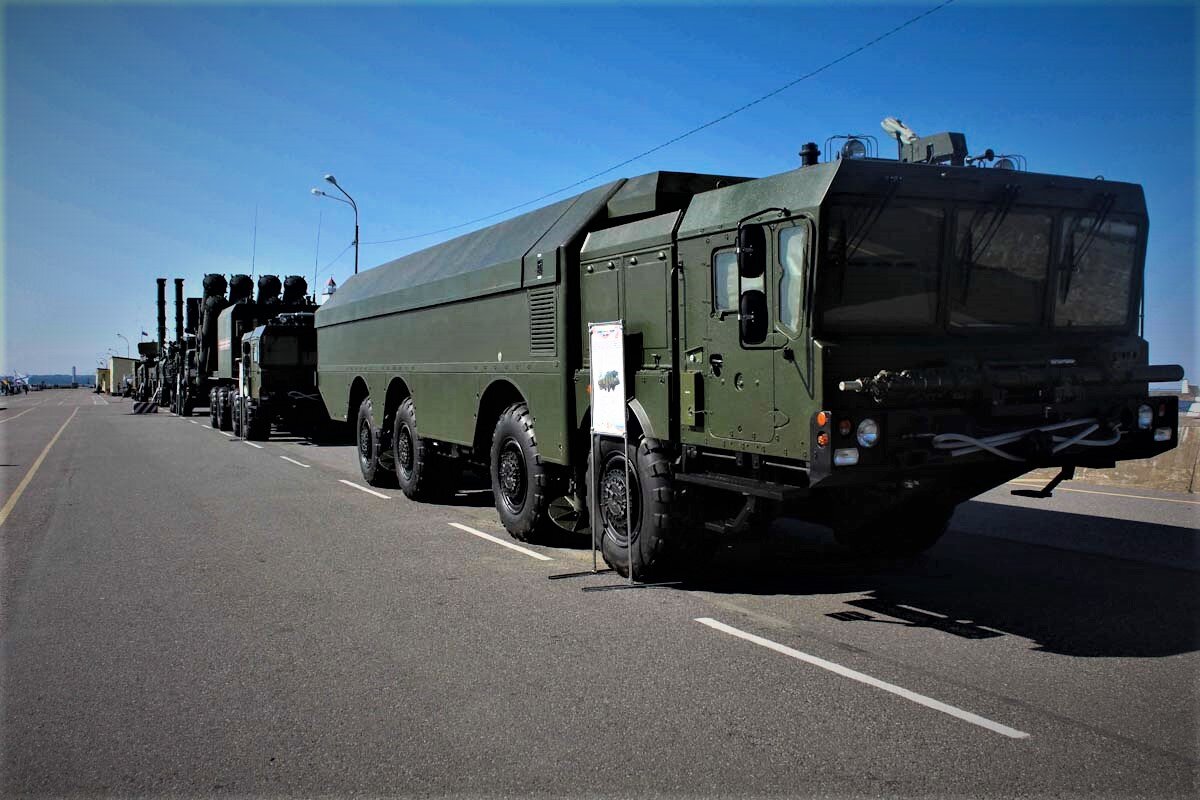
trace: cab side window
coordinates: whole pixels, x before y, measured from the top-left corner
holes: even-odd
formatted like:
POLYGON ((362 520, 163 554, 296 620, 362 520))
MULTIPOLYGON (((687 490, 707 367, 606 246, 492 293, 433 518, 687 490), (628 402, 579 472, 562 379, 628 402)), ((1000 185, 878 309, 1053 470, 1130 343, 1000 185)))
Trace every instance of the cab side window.
POLYGON ((798 331, 801 324, 801 309, 804 292, 805 269, 808 261, 809 233, 808 225, 802 224, 782 230, 779 236, 779 248, 781 271, 779 299, 779 322, 790 331, 798 331))
POLYGON ((714 282, 714 308, 718 311, 725 311, 737 309, 738 303, 738 271, 735 250, 729 249, 718 252, 714 256, 713 264, 714 282))
POLYGON ((739 272, 735 250, 724 250, 715 254, 713 263, 714 281, 714 308, 718 311, 734 310, 738 308, 739 297, 741 293, 750 290, 765 291, 765 280, 763 276, 741 280, 739 292, 739 272))

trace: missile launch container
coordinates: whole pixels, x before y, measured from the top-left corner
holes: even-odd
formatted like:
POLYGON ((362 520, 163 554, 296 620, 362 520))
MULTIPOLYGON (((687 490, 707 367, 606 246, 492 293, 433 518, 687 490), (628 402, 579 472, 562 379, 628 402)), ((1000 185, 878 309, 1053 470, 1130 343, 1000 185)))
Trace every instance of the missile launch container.
POLYGON ((502 524, 519 540, 537 536, 550 516, 576 528, 587 485, 597 486, 602 551, 613 568, 648 578, 680 554, 786 513, 827 524, 847 546, 875 553, 908 554, 930 547, 946 528, 955 505, 1037 467, 1102 467, 1163 452, 1177 443, 1176 402, 1148 396, 1148 382, 1179 380, 1179 366, 1151 367, 1140 328, 1147 217, 1142 189, 1132 184, 992 168, 966 155, 965 138, 953 133, 905 143, 900 160, 858 157, 858 148, 819 164, 815 145, 806 145, 801 168, 758 180, 662 171, 615 182, 354 275, 316 313, 319 388, 331 416, 356 425, 359 467, 371 484, 397 483, 412 498, 435 496, 453 489, 454 464, 464 459, 487 466, 502 524), (624 321, 631 445, 604 442, 589 483, 588 322, 624 321))

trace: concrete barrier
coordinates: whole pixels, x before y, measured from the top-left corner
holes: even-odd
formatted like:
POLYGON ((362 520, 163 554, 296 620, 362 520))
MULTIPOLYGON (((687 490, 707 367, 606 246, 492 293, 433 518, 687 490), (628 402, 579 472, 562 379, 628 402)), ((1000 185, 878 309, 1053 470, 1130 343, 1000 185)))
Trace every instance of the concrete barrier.
MULTIPOLYGON (((1155 458, 1121 462, 1113 469, 1079 469, 1076 473, 1076 480, 1088 483, 1132 487, 1143 487, 1166 491, 1185 493, 1200 493, 1200 420, 1189 418, 1180 418, 1179 444, 1173 449, 1155 458)), ((1056 468, 1032 471, 1027 477, 1049 480, 1057 474, 1056 468)))

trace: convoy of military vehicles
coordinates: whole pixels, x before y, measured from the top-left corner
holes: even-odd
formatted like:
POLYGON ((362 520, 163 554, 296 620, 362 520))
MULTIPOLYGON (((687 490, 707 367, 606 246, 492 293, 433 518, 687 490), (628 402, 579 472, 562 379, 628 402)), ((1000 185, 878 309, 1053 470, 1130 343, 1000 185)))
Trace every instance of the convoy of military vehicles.
POLYGON ((900 556, 926 550, 942 535, 957 504, 1038 467, 1062 470, 1041 497, 1080 468, 1154 456, 1177 445, 1177 402, 1149 396, 1148 383, 1180 380, 1180 366, 1150 366, 1140 323, 1148 216, 1139 185, 1019 171, 1013 158, 969 154, 961 133, 919 137, 895 122, 899 159, 874 158, 869 136, 831 137, 823 160, 815 143, 805 144, 799 169, 761 179, 661 171, 623 179, 356 274, 319 308, 299 276, 252 279, 206 275, 202 297, 185 298, 177 279, 175 339, 165 341, 165 278, 158 281, 159 336, 138 364, 132 392, 186 416, 205 406, 213 426, 250 439, 268 438, 274 424, 315 435, 343 422, 352 431, 363 479, 422 501, 453 495, 466 469, 488 474, 501 524, 518 540, 537 540, 559 527, 587 531, 588 492, 595 492, 595 540, 612 568, 644 579, 678 567, 726 537, 752 533, 780 514, 831 526, 839 542, 863 552, 900 556), (623 321, 626 365, 597 379, 603 392, 624 384, 628 408, 628 439, 591 439, 588 323, 623 321))

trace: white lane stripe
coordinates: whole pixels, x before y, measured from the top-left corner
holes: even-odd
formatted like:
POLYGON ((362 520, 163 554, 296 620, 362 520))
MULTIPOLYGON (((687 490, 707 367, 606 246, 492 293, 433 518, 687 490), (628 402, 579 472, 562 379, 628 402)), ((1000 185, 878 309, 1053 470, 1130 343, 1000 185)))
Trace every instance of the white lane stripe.
POLYGON ((199 424, 197 421, 193 420, 187 420, 192 424, 199 424))
POLYGON ((291 463, 304 468, 309 468, 310 465, 305 464, 290 458, 286 456, 281 455, 280 458, 291 463))
POLYGON ((742 639, 842 676, 886 691, 931 709, 939 711, 1013 739, 1029 738, 1030 734, 1004 725, 975 714, 834 663, 727 625, 711 618, 695 618, 697 622, 719 631, 742 639))
POLYGON ((0 419, 0 423, 4 423, 10 421, 30 412, 38 406, 33 406, 22 411, 10 417, 4 419, 0 419))
MULTIPOLYGON (((1059 486, 1053 490, 1056 492, 1061 491, 1079 493, 1083 493, 1116 497, 1183 504, 1200 505, 1200 501, 1196 501, 1146 496, 1102 491, 1071 488, 1059 486)), ((1030 480, 1019 479, 1008 482, 1016 485, 1043 486, 1046 482, 1030 480)))
POLYGON ((232 433, 227 432, 218 430, 217 432, 230 438, 234 438, 232 433))
POLYGON ((518 545, 503 540, 491 535, 459 523, 452 522, 448 525, 494 543, 529 556, 535 559, 546 561, 553 560, 549 557, 518 545))
POLYGON ((340 482, 348 486, 350 486, 364 492, 383 499, 391 499, 391 497, 385 494, 376 491, 345 479, 339 479, 340 482))
POLYGON ((263 446, 260 445, 252 442, 246 441, 243 443, 246 444, 252 447, 259 449, 263 449, 263 446))

